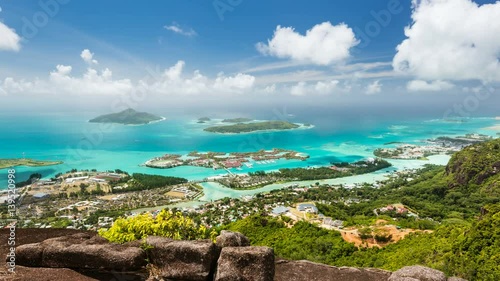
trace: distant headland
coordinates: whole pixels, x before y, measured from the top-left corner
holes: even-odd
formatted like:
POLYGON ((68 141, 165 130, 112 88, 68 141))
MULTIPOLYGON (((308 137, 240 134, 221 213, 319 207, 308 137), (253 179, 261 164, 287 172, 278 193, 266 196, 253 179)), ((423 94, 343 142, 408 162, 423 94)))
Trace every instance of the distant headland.
POLYGON ((0 169, 4 169, 17 166, 37 167, 42 166, 47 166, 58 165, 64 163, 61 161, 41 161, 30 159, 26 159, 22 158, 24 159, 0 159, 0 169))
MULTIPOLYGON (((259 121, 261 122, 239 123, 229 125, 215 126, 209 127, 204 129, 204 131, 215 133, 235 134, 242 133, 246 133, 258 131, 277 130, 286 130, 297 129, 303 127, 312 127, 305 125, 297 124, 285 121, 259 121)), ((230 120, 229 118, 225 120, 230 120)))
POLYGON ((198 123, 205 123, 210 121, 212 120, 208 117, 202 117, 198 119, 198 123))
POLYGON ((165 118, 148 113, 144 112, 138 112, 130 108, 117 113, 108 114, 99 116, 93 119, 89 120, 89 122, 94 123, 111 123, 127 125, 142 125, 164 120, 165 118))

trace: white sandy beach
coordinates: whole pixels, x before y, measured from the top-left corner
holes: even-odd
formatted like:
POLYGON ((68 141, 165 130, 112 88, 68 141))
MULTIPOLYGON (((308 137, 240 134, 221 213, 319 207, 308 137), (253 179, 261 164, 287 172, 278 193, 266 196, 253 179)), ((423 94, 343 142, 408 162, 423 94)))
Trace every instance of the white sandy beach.
MULTIPOLYGON (((494 126, 489 127, 483 129, 488 130, 500 131, 500 125, 496 125, 494 126)), ((499 118, 498 116, 497 119, 499 118)))

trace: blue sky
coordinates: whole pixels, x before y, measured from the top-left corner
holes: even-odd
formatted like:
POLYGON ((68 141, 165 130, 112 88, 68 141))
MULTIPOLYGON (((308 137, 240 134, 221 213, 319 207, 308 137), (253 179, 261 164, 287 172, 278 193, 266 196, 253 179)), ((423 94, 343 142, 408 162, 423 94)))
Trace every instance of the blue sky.
POLYGON ((400 0, 310 1, 217 0, 213 1, 100 1, 52 0, 30 1, 0 0, 0 100, 5 97, 30 98, 69 96, 80 99, 87 97, 109 99, 115 96, 129 94, 144 85, 151 99, 197 100, 209 97, 226 97, 230 100, 251 96, 270 100, 286 98, 353 102, 360 99, 389 100, 421 99, 424 104, 431 94, 437 100, 462 102, 467 97, 481 91, 494 92, 500 79, 500 40, 491 35, 500 33, 500 5, 494 1, 448 0, 425 0, 409 2, 400 0), (158 74, 154 77, 147 77, 153 68, 158 74))

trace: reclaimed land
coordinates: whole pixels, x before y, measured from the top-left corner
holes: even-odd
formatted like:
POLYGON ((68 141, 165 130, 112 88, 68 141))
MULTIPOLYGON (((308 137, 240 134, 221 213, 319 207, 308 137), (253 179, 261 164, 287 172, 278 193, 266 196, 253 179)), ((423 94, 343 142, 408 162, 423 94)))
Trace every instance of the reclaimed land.
POLYGON ((25 166, 32 167, 47 166, 58 165, 64 163, 61 161, 41 161, 30 159, 0 159, 0 169, 3 169, 18 166, 25 166))

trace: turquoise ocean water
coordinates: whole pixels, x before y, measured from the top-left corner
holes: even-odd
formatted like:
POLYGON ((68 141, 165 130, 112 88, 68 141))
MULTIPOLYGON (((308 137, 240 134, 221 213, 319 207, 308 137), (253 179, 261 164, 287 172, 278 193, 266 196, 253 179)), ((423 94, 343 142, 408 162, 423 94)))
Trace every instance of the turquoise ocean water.
MULTIPOLYGON (((300 129, 291 131, 254 133, 231 135, 223 135, 204 132, 203 128, 211 124, 196 124, 196 116, 186 116, 171 118, 161 122, 142 126, 107 125, 88 123, 87 120, 95 116, 91 114, 70 115, 66 114, 3 116, 0 120, 0 158, 17 158, 24 157, 43 160, 59 160, 65 163, 60 165, 45 167, 16 167, 17 180, 25 180, 31 173, 40 172, 45 178, 72 169, 96 169, 101 170, 120 169, 130 172, 136 172, 184 177, 193 180, 220 174, 225 171, 191 167, 180 167, 172 169, 154 169, 138 166, 150 158, 168 153, 184 154, 194 150, 201 151, 241 152, 277 148, 293 149, 311 155, 307 161, 291 161, 281 160, 271 164, 255 164, 253 169, 244 167, 241 171, 233 170, 233 172, 245 172, 261 170, 273 170, 286 167, 301 167, 322 165, 338 161, 353 161, 372 156, 372 150, 389 142, 421 143, 425 139, 444 135, 451 136, 462 135, 466 133, 480 133, 496 136, 497 132, 486 128, 500 123, 495 117, 471 118, 461 123, 451 123, 440 119, 422 118, 412 118, 407 120, 395 118, 357 118, 352 116, 338 114, 312 118, 307 112, 296 116, 288 115, 288 121, 300 123, 311 123, 315 126, 310 129, 300 129)), ((0 189, 7 189, 7 170, 3 168, 0 172, 0 189)))

